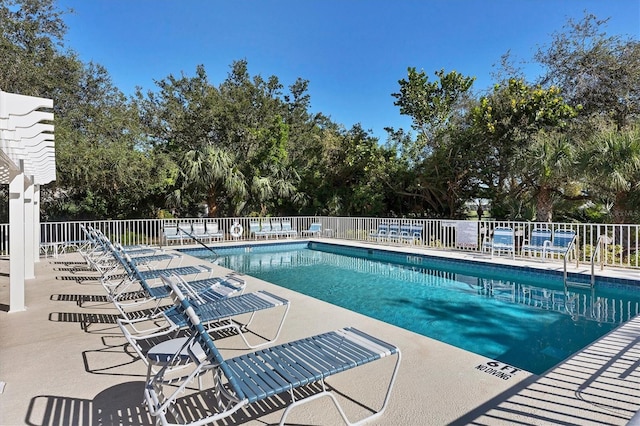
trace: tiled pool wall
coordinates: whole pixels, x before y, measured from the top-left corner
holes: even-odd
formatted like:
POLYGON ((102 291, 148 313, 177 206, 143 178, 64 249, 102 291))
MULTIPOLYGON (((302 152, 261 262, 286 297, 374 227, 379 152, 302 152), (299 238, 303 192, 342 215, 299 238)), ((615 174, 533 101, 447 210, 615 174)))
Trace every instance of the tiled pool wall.
MULTIPOLYGON (((309 247, 309 241, 303 241, 301 242, 288 242, 284 243, 280 242, 253 244, 248 243, 219 247, 212 247, 213 251, 218 255, 233 254, 237 254, 249 252, 263 253, 283 251, 286 250, 297 250, 307 248, 309 247)), ((211 257, 211 251, 203 248, 182 248, 177 250, 186 254, 204 258, 211 257)))
MULTIPOLYGON (((457 259, 413 253, 406 253, 376 248, 347 246, 335 243, 302 241, 302 242, 282 242, 251 244, 243 244, 214 248, 215 252, 219 255, 244 253, 249 252, 261 253, 276 252, 286 250, 297 250, 305 248, 332 253, 419 268, 444 270, 454 268, 460 273, 466 272, 473 275, 483 275, 494 278, 512 279, 515 272, 519 278, 526 281, 534 281, 538 279, 553 279, 562 281, 564 272, 555 270, 542 270, 530 267, 511 265, 493 265, 485 262, 468 259, 457 259)), ((596 276, 596 284, 605 285, 610 288, 627 288, 632 287, 636 290, 640 288, 640 280, 635 280, 613 277, 596 276)), ((211 251, 200 248, 178 249, 187 254, 205 258, 211 256, 211 251)), ((568 279, 573 282, 590 284, 590 276, 586 274, 568 272, 568 279)))
MULTIPOLYGON (((458 259, 410 253, 404 253, 382 249, 355 247, 323 242, 309 242, 309 248, 317 250, 357 257, 364 257, 374 260, 395 263, 412 266, 421 266, 439 269, 449 269, 453 267, 458 273, 467 272, 474 275, 486 275, 495 278, 513 279, 513 274, 517 273, 519 277, 528 281, 543 277, 563 280, 563 272, 555 270, 542 270, 530 267, 513 265, 493 265, 485 262, 466 259, 458 259)), ((640 281, 621 278, 596 276, 596 284, 603 284, 609 287, 629 287, 640 288, 640 281)), ((590 276, 585 274, 568 272, 568 279, 573 282, 590 283, 590 276)))

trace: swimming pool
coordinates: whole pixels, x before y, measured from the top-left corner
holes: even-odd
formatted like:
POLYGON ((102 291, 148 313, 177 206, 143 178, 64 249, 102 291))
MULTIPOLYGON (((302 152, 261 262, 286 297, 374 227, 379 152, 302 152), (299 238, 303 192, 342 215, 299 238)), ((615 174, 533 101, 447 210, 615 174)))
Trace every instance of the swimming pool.
MULTIPOLYGON (((525 268, 498 267, 481 263, 316 242, 273 244, 216 249, 220 256, 219 263, 223 266, 360 313, 537 374, 541 373, 608 332, 638 313, 640 302, 640 288, 625 280, 598 281, 594 290, 571 288, 565 293, 561 274, 525 268)), ((204 258, 210 257, 211 252, 201 249, 186 249, 189 254, 204 258)), ((573 276, 571 281, 582 280, 588 283, 589 277, 573 276)))

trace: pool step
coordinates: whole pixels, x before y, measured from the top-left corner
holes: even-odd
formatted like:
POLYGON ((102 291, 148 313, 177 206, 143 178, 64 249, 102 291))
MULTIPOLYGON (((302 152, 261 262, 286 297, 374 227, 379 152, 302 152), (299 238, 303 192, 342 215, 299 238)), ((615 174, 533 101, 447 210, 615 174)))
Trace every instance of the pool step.
POLYGON ((591 287, 591 283, 587 282, 588 283, 583 282, 567 281, 566 282, 566 286, 569 287, 586 289, 590 289, 591 287))

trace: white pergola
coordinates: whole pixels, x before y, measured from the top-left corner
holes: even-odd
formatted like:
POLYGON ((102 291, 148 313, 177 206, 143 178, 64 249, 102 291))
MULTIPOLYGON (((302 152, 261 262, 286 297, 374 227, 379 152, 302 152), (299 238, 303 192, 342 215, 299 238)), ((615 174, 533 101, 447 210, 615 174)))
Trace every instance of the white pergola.
POLYGON ((10 291, 9 312, 25 311, 25 279, 35 279, 35 264, 39 259, 40 233, 40 186, 56 180, 53 113, 39 109, 52 110, 53 100, 8 93, 0 91, 0 184, 9 184, 9 241, 10 263, 10 291))

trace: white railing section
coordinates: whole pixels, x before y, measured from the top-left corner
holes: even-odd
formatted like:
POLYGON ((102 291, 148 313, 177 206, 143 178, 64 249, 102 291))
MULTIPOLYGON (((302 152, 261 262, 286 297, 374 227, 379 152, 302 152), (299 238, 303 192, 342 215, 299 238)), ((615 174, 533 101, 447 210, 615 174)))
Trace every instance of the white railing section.
MULTIPOLYGON (((511 227, 515 230, 516 250, 520 255, 520 246, 536 227, 545 226, 551 230, 569 229, 576 232, 577 262, 589 264, 598 244, 598 236, 605 235, 599 255, 606 266, 634 268, 640 267, 640 224, 545 223, 512 221, 463 221, 431 219, 350 217, 307 216, 262 218, 250 217, 157 219, 81 221, 41 223, 41 243, 46 244, 58 244, 68 247, 85 239, 80 225, 90 225, 102 231, 114 241, 123 244, 136 244, 165 245, 176 242, 163 239, 164 226, 188 225, 198 222, 217 226, 224 235, 222 242, 256 240, 255 236, 250 232, 250 222, 291 222, 291 228, 297 230, 297 238, 301 238, 301 231, 308 229, 312 223, 320 223, 322 227, 321 237, 394 245, 411 245, 448 250, 458 250, 481 252, 483 240, 490 239, 495 227, 511 227), (371 237, 372 232, 379 230, 382 225, 400 230, 418 227, 423 231, 414 238, 400 238, 396 235, 388 238, 371 237), (242 233, 238 234, 235 224, 241 225, 242 233)), ((9 251, 8 236, 9 224, 0 224, 0 254, 7 255, 9 251)), ((274 235, 266 238, 279 238, 274 235)))

